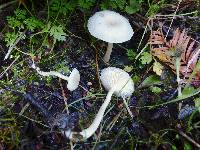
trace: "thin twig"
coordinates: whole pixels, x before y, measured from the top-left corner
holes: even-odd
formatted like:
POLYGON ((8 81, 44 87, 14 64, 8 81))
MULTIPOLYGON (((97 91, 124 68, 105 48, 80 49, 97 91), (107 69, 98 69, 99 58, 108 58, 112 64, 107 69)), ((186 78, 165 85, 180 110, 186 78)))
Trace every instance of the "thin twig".
POLYGON ((24 35, 26 31, 26 30, 23 32, 16 38, 14 43, 10 46, 6 55, 5 56, 4 60, 6 60, 9 56, 11 52, 18 43, 22 38, 24 35))
POLYGON ((144 31, 141 39, 136 51, 138 52, 141 45, 144 37, 147 31, 147 29, 149 22, 151 19, 148 19, 147 23, 145 27, 145 30, 144 31))
MULTIPOLYGON (((63 99, 64 99, 65 107, 66 110, 68 115, 70 114, 68 107, 67 99, 65 93, 62 83, 60 77, 59 79, 59 83, 61 88, 63 99)), ((74 148, 73 143, 70 139, 70 149, 73 150, 74 148)))
POLYGON ((68 116, 70 114, 69 111, 68 107, 67 100, 64 90, 63 86, 62 85, 61 79, 59 77, 59 84, 62 92, 63 100, 64 98, 65 108, 66 109, 68 116))
POLYGON ((180 4, 182 1, 183 0, 179 0, 179 2, 175 11, 172 19, 170 25, 166 34, 165 39, 165 41, 168 35, 172 25, 175 18, 175 16, 179 8, 180 4))
POLYGON ((181 135, 185 138, 192 143, 197 147, 200 149, 200 144, 198 143, 190 137, 183 132, 184 131, 179 130, 179 134, 181 135))
POLYGON ((95 57, 96 55, 95 59, 96 67, 96 72, 99 84, 100 89, 102 92, 101 80, 100 82, 99 68, 98 61, 99 57, 97 48, 92 44, 92 46, 95 50, 96 54, 95 57))
POLYGON ((0 75, 0 80, 3 76, 12 66, 19 58, 21 56, 17 56, 13 62, 6 68, 7 69, 3 71, 0 75))

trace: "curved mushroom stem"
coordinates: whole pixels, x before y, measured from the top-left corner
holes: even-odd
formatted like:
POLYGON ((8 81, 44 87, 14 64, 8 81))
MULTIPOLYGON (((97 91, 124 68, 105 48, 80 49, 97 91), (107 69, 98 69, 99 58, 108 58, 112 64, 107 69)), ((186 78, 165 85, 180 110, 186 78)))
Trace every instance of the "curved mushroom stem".
POLYGON ((58 72, 54 71, 47 72, 41 71, 39 67, 35 67, 36 70, 38 74, 42 75, 43 76, 49 76, 53 75, 51 76, 56 76, 60 78, 68 81, 68 82, 67 86, 68 90, 73 91, 77 88, 78 88, 79 83, 80 79, 80 75, 79 71, 75 68, 73 69, 69 77, 62 74, 58 72))
POLYGON ((68 81, 69 78, 66 76, 58 72, 54 71, 47 72, 41 71, 37 66, 36 70, 38 73, 39 74, 43 76, 56 76, 60 78, 68 81))
POLYGON ((110 102, 112 95, 114 92, 114 90, 110 90, 108 93, 104 102, 100 108, 95 118, 92 123, 89 127, 85 129, 80 132, 74 132, 70 130, 64 131, 64 133, 66 136, 67 137, 71 140, 76 141, 84 140, 92 136, 98 128, 103 118, 103 116, 107 107, 110 102))
POLYGON ((107 64, 109 62, 111 53, 112 53, 113 43, 108 43, 106 54, 105 54, 103 59, 107 64))

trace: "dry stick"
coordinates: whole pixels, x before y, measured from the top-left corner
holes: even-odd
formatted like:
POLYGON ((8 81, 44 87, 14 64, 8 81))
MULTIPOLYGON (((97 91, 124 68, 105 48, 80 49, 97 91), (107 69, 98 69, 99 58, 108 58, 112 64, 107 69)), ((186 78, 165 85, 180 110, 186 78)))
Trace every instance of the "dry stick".
POLYGON ((158 15, 160 14, 155 15, 154 18, 157 17, 176 17, 185 16, 193 14, 194 14, 198 11, 193 11, 193 12, 181 14, 176 15, 176 14, 162 15, 158 15))
MULTIPOLYGON (((62 85, 60 77, 59 79, 59 83, 61 88, 63 99, 64 97, 65 108, 67 112, 68 116, 70 114, 69 111, 68 107, 67 100, 64 90, 64 89, 62 85)), ((73 143, 70 139, 70 146, 71 150, 73 150, 74 146, 73 147, 73 143)))
POLYGON ((67 100, 64 90, 63 85, 62 87, 61 79, 59 77, 59 82, 62 93, 63 99, 64 99, 65 107, 66 110, 68 115, 69 115, 69 111, 68 107, 67 100))
POLYGON ((97 48, 92 44, 92 46, 95 50, 96 54, 95 56, 96 56, 95 60, 96 66, 96 72, 99 84, 100 89, 102 92, 101 80, 100 82, 99 68, 98 61, 99 57, 97 48))
POLYGON ((200 148, 200 144, 195 141, 190 137, 183 132, 184 131, 179 130, 179 134, 183 136, 185 138, 192 143, 197 147, 200 148))
POLYGON ((24 35, 26 31, 26 30, 23 32, 16 38, 14 43, 10 46, 6 55, 4 59, 5 60, 8 58, 11 52, 14 48, 24 35))
POLYGON ((147 23, 145 27, 145 30, 144 31, 141 39, 136 51, 138 51, 140 47, 140 46, 142 43, 142 41, 147 31, 147 27, 149 23, 149 21, 152 19, 148 19, 147 23))
POLYGON ((112 120, 107 126, 106 130, 107 130, 111 131, 113 127, 116 123, 121 114, 122 114, 123 110, 123 108, 112 120))
POLYGON ((182 1, 183 0, 179 0, 179 2, 175 11, 171 22, 165 37, 165 41, 168 35, 172 25, 177 12, 179 8, 180 4, 182 1))
POLYGON ((13 62, 7 67, 5 71, 3 71, 0 75, 0 80, 3 76, 12 66, 19 58, 21 56, 17 56, 13 62))
MULTIPOLYGON (((145 35, 147 31, 147 29, 149 22, 151 19, 148 19, 147 23, 145 27, 145 30, 144 31, 141 39, 136 51, 138 52, 140 47, 142 43, 142 39, 143 40, 145 35)), ((147 43, 144 47, 135 58, 135 62, 136 61, 146 48, 147 47, 149 43, 147 43)))
POLYGON ((181 89, 181 85, 180 82, 181 84, 180 73, 180 64, 181 58, 179 57, 177 57, 175 61, 176 67, 176 73, 177 77, 178 89, 177 88, 178 92, 178 97, 181 97, 182 95, 181 89))
POLYGON ((124 127, 121 127, 120 131, 118 132, 117 136, 116 136, 114 141, 110 147, 109 150, 112 150, 117 142, 118 140, 118 139, 122 133, 122 132, 124 129, 124 127))

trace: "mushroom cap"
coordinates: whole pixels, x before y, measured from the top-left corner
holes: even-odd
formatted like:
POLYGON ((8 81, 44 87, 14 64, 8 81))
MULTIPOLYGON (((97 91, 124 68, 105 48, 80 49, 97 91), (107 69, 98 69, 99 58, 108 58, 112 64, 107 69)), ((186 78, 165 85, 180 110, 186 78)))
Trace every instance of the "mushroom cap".
POLYGON ((107 91, 114 90, 114 94, 115 94, 120 97, 125 98, 131 96, 134 91, 134 84, 131 78, 128 73, 121 69, 113 67, 109 67, 107 68, 106 68, 101 71, 101 75, 100 77, 102 84, 107 91))
POLYGON ((67 88, 71 91, 76 90, 74 89, 78 88, 79 83, 80 79, 80 75, 79 71, 75 68, 74 68, 71 73, 69 77, 68 76, 68 81, 67 88))
POLYGON ((133 35, 133 30, 128 20, 120 14, 113 11, 107 10, 103 10, 105 11, 100 11, 95 13, 92 17, 89 18, 87 27, 91 35, 92 35, 97 38, 110 43, 122 43, 126 41, 130 40, 133 35))

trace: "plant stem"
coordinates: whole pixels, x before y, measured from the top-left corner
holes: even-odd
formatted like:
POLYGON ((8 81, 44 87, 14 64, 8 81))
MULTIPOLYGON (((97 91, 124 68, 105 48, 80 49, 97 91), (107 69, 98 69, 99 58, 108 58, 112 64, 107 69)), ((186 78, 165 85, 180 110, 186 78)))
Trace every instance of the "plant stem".
POLYGON ((125 98, 124 97, 123 101, 126 108, 131 118, 133 118, 133 115, 131 111, 125 98))
POLYGON ((180 81, 181 83, 180 74, 180 64, 181 58, 179 57, 177 57, 175 61, 177 62, 175 62, 176 70, 177 80, 178 86, 177 91, 178 89, 178 97, 181 97, 182 95, 181 89, 181 85, 180 81))

